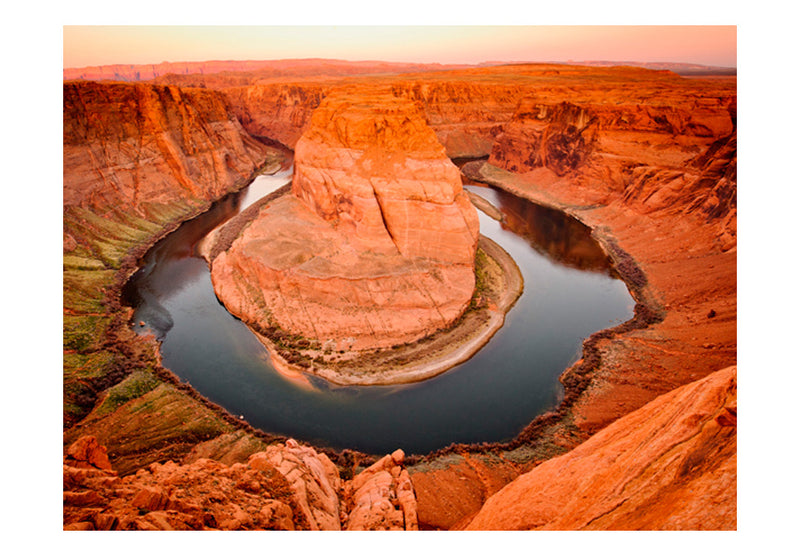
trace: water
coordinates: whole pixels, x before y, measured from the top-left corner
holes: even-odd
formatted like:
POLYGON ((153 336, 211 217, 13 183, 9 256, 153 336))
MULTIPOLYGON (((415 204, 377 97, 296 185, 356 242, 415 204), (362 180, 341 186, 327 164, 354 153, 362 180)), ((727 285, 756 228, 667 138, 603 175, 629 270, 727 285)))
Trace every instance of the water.
POLYGON ((263 430, 338 449, 350 448, 380 455, 401 448, 407 453, 423 454, 451 444, 510 440, 535 417, 557 406, 563 394, 557 377, 580 356, 582 341, 593 332, 624 322, 632 316, 634 303, 624 284, 618 279, 585 227, 560 213, 542 208, 492 188, 465 186, 490 201, 507 216, 504 226, 479 211, 481 232, 501 245, 515 259, 525 279, 525 291, 507 316, 506 324, 476 356, 446 373, 419 384, 391 386, 339 387, 313 376, 298 380, 282 376, 272 368, 264 348, 241 322, 228 313, 214 295, 206 262, 194 253, 196 245, 209 230, 264 194, 288 182, 292 174, 290 168, 278 176, 259 176, 251 190, 221 202, 208 213, 188 223, 157 244, 144 259, 142 268, 127 285, 124 297, 135 310, 136 329, 153 331, 160 340, 164 365, 206 397, 263 430))

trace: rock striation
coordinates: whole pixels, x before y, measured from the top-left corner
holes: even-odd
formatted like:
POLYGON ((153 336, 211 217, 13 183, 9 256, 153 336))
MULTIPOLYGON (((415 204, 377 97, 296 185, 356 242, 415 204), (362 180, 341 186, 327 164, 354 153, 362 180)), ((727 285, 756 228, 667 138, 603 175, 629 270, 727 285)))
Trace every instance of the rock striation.
POLYGON ((266 205, 232 245, 212 262, 212 280, 218 296, 230 311, 260 331, 275 328, 336 350, 367 350, 411 342, 450 326, 468 307, 475 287, 474 264, 479 233, 477 213, 462 188, 459 173, 413 103, 390 96, 343 95, 325 98, 314 114, 310 126, 297 145, 292 193, 266 205))
POLYGON ((729 367, 659 397, 640 409, 618 420, 567 454, 547 461, 516 479, 489 499, 469 524, 468 529, 483 530, 531 529, 554 530, 632 530, 637 529, 736 530, 737 394, 736 367, 729 367))
POLYGON ((256 169, 263 164, 270 149, 249 136, 232 114, 223 96, 216 91, 140 84, 80 82, 64 82, 64 131, 63 135, 64 187, 64 206, 80 206, 98 213, 115 209, 136 213, 155 221, 165 205, 177 202, 211 201, 246 183, 256 169))

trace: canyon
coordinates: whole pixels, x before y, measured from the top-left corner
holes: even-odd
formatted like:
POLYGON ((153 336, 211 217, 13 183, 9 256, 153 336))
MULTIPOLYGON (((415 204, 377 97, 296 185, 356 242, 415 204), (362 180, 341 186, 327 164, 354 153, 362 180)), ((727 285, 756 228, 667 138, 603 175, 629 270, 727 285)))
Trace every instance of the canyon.
MULTIPOLYGON (((373 76, 362 75, 271 80, 243 85, 239 77, 220 74, 201 87, 155 83, 64 81, 64 528, 191 528, 650 529, 736 529, 736 78, 687 79, 670 72, 638 68, 527 64, 373 76), (427 145, 438 143, 437 158, 479 158, 463 167, 463 175, 573 216, 591 228, 637 301, 634 319, 586 338, 581 358, 561 375, 566 394, 556 410, 537 417, 509 443, 452 446, 429 454, 379 455, 312 447, 254 428, 196 393, 161 365, 156 339, 132 331, 129 310, 120 303, 119 292, 145 250, 179 223, 202 212, 212 200, 240 188, 261 171, 278 168, 283 156, 274 141, 294 150, 298 168, 337 170, 348 134, 324 130, 335 118, 326 112, 346 98, 386 99, 401 112, 412 111, 427 145), (234 500, 235 508, 198 512, 202 495, 234 500), (191 492, 192 476, 218 479, 219 492, 191 492), (324 511, 302 505, 310 497, 325 505, 324 511), (304 461, 302 473, 292 472, 289 462, 304 461), (322 491, 304 498, 312 482, 322 491)), ((400 251, 418 242, 394 243, 375 235, 377 212, 368 221, 344 218, 348 239, 400 251)), ((312 202, 314 220, 330 218, 332 202, 310 181, 296 180, 294 194, 312 202)), ((439 249, 450 262, 473 270, 463 253, 439 249)), ((267 206, 287 219, 286 198, 267 206)), ((468 249, 478 237, 467 222, 468 249)), ((458 172, 442 161, 442 173, 458 172)))

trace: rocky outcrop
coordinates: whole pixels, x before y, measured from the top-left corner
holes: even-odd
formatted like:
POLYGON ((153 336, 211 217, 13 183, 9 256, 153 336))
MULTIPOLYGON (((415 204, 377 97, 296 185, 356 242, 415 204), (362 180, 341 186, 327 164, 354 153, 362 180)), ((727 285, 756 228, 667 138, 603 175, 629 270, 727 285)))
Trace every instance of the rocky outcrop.
POLYGON ((297 146, 292 194, 267 205, 228 250, 212 262, 212 279, 216 292, 229 310, 261 331, 275 328, 336 350, 367 350, 411 342, 451 325, 468 307, 474 287, 474 260, 478 237, 478 215, 462 189, 458 169, 446 158, 444 150, 413 104, 396 98, 346 95, 326 98, 313 117, 312 124, 297 146))
POLYGON ((661 396, 640 409, 620 419, 565 455, 551 459, 518 478, 490 498, 470 523, 468 529, 482 530, 529 529, 581 530, 586 529, 615 530, 631 529, 736 530, 737 394, 736 367, 730 367, 661 396))
MULTIPOLYGON (((307 527, 293 497, 289 482, 277 469, 259 462, 255 465, 239 463, 230 466, 208 459, 200 459, 188 465, 179 465, 171 461, 162 464, 154 463, 132 475, 120 477, 110 468, 86 468, 76 466, 72 460, 64 458, 64 530, 205 530, 209 529, 240 530, 268 529, 291 530, 307 527)), ((86 443, 87 439, 80 439, 77 443, 86 443)))
POLYGON ((398 450, 389 455, 387 455, 360 473, 346 485, 345 496, 350 506, 344 529, 357 531, 378 530, 418 530, 417 506, 412 483, 407 470, 401 468, 405 456, 402 450, 398 450))
POLYGON ((64 206, 77 206, 101 213, 114 209, 133 212, 155 221, 165 206, 176 202, 195 203, 212 200, 244 184, 264 162, 270 150, 247 134, 229 110, 223 97, 215 91, 139 84, 102 84, 91 82, 65 82, 64 87, 64 206))
POLYGON ((248 464, 255 469, 265 469, 276 468, 289 482, 295 500, 311 530, 340 530, 339 502, 338 495, 341 485, 338 469, 324 454, 318 454, 313 448, 302 446, 291 438, 284 444, 268 447, 265 451, 252 455, 248 464))
POLYGON ((403 453, 399 450, 383 458, 348 481, 341 481, 337 467, 326 456, 291 439, 254 454, 244 463, 225 464, 203 457, 182 465, 169 461, 162 464, 154 463, 132 475, 120 478, 108 463, 104 449, 93 436, 79 439, 68 448, 64 458, 64 530, 341 530, 344 523, 347 530, 417 530, 416 504, 412 484, 403 465, 403 453))
POLYGON ((314 113, 310 127, 296 146, 293 194, 341 233, 347 236, 356 248, 388 255, 399 254, 406 259, 425 259, 460 265, 472 265, 477 241, 477 214, 461 187, 460 173, 447 157, 444 149, 413 104, 391 96, 349 95, 327 99, 314 113))

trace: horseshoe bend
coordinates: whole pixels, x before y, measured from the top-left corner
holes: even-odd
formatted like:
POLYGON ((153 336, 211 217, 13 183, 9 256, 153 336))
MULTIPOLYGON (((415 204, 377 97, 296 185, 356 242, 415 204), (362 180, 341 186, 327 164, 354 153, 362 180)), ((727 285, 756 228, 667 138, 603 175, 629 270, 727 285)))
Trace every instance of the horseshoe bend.
POLYGON ((270 350, 274 364, 314 373, 338 384, 388 384, 418 381, 438 374, 469 357, 502 325, 504 313, 522 289, 522 279, 509 255, 484 237, 482 248, 501 260, 482 263, 481 274, 488 272, 489 265, 505 271, 496 275, 501 284, 496 291, 484 286, 476 293, 475 265, 478 242, 478 215, 461 186, 460 174, 413 102, 388 95, 339 94, 324 98, 295 148, 292 193, 264 206, 227 250, 209 249, 218 253, 211 263, 215 292, 230 311, 249 324, 270 350), (425 346, 413 344, 427 338, 425 346))
MULTIPOLYGON (((527 64, 458 68, 348 65, 318 62, 247 66, 155 76, 143 82, 116 70, 117 81, 64 72, 64 529, 736 529, 737 308, 736 76, 694 76, 630 66, 527 64), (576 361, 563 369, 561 400, 505 442, 451 445, 431 453, 370 454, 303 441, 256 427, 211 401, 164 366, 157 336, 146 333, 123 300, 123 287, 158 241, 263 175, 291 168, 291 185, 273 192, 237 215, 213 224, 214 231, 193 248, 204 256, 218 300, 260 338, 278 370, 337 385, 406 383, 439 375, 480 348, 500 327, 522 288, 537 288, 536 282, 522 282, 512 257, 479 230, 478 213, 463 183, 478 183, 566 214, 588 227, 636 303, 632 318, 586 337, 576 361)), ((573 259, 581 260, 583 246, 569 245, 573 259)), ((512 216, 497 213, 502 226, 513 227, 512 216)))

